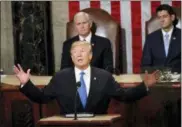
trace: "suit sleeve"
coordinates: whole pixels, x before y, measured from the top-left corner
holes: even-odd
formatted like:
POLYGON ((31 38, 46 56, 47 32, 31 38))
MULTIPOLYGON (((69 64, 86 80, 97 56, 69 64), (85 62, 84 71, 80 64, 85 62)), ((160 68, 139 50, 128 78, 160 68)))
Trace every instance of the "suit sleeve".
POLYGON ((141 67, 148 67, 152 65, 152 57, 151 50, 150 41, 149 37, 147 37, 144 47, 142 56, 141 67))
POLYGON ((103 68, 109 72, 111 72, 112 74, 113 68, 113 53, 111 47, 111 43, 107 38, 106 48, 105 46, 103 57, 103 68))
POLYGON ((61 63, 61 69, 67 68, 72 66, 72 62, 70 54, 70 47, 67 41, 66 40, 63 44, 62 56, 61 63))
POLYGON ((148 93, 147 89, 144 83, 142 83, 139 85, 133 88, 122 88, 119 83, 118 84, 112 76, 108 79, 108 84, 107 91, 108 95, 116 99, 117 100, 126 102, 130 102, 141 99, 143 97, 147 95, 148 93))
POLYGON ((39 103, 46 103, 51 100, 54 99, 55 99, 56 95, 57 97, 56 90, 56 79, 54 78, 52 78, 48 85, 47 84, 44 88, 40 89, 35 86, 30 80, 21 88, 20 89, 21 92, 32 101, 39 103))

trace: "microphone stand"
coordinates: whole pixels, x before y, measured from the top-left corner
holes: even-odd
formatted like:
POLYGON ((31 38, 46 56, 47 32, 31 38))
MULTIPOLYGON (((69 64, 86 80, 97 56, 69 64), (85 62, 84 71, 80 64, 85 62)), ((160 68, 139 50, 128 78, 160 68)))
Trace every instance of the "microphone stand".
MULTIPOLYGON (((76 90, 75 100, 74 113, 74 120, 77 120, 77 98, 78 92, 76 90)), ((77 87, 77 89, 78 89, 78 88, 77 87)))
POLYGON ((77 82, 76 85, 76 89, 75 100, 74 113, 74 120, 77 120, 77 99, 78 93, 78 89, 80 86, 81 85, 80 82, 77 82))

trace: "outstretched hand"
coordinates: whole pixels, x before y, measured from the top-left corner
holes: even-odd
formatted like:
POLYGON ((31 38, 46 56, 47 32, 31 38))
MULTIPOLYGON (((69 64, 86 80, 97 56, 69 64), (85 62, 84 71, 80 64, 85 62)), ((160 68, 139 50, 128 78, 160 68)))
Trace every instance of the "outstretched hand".
POLYGON ((147 87, 151 87, 152 86, 156 83, 159 78, 160 74, 160 72, 161 71, 157 70, 151 74, 147 74, 149 73, 146 71, 144 77, 144 82, 147 87))
POLYGON ((21 84, 26 84, 30 78, 30 69, 28 69, 26 73, 24 72, 20 64, 16 65, 18 66, 14 65, 13 69, 16 76, 19 80, 21 84))

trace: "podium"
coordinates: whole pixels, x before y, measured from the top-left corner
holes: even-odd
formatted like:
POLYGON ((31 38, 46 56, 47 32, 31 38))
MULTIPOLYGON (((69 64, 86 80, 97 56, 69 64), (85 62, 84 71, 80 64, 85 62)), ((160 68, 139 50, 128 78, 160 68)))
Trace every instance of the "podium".
MULTIPOLYGON (((178 85, 173 85, 169 82, 170 83, 163 83, 155 85, 154 87, 150 89, 151 93, 147 96, 133 103, 125 104, 113 99, 111 101, 108 110, 108 114, 118 114, 118 113, 122 115, 122 126, 120 123, 120 127, 124 126, 127 127, 155 127, 157 126, 162 127, 166 127, 170 124, 173 127, 177 127, 178 121, 181 122, 181 116, 180 112, 181 108, 181 88, 180 84, 178 85)), ((13 75, 8 75, 4 77, 1 77, 0 90, 0 127, 35 127, 38 121, 42 118, 53 116, 59 113, 61 109, 55 100, 50 102, 47 104, 37 104, 32 102, 25 96, 19 91, 19 82, 17 78, 13 75)), ((142 80, 142 75, 138 74, 125 74, 120 76, 113 75, 116 81, 120 83, 121 87, 128 88, 133 87, 139 84, 142 80)), ((37 87, 42 88, 51 80, 51 76, 31 76, 32 81, 37 87)))
POLYGON ((93 117, 89 118, 78 118, 78 120, 73 120, 73 118, 67 118, 63 116, 54 116, 40 119, 37 124, 37 127, 67 127, 65 126, 74 127, 122 127, 121 123, 122 117, 120 115, 114 114, 113 115, 109 114, 110 115, 97 115, 93 117))

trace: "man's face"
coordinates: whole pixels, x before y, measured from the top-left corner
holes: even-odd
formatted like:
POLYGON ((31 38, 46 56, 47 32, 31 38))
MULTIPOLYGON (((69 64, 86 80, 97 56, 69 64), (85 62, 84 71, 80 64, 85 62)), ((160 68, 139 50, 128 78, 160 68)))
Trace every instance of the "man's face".
POLYGON ((91 24, 86 16, 82 15, 81 15, 77 17, 76 17, 74 21, 76 30, 77 30, 78 34, 84 37, 85 37, 90 33, 92 24, 91 24))
POLYGON ((83 45, 77 45, 79 46, 75 46, 71 51, 71 54, 72 60, 75 66, 79 68, 80 69, 85 69, 89 66, 92 56, 92 54, 91 54, 89 46, 83 45))
POLYGON ((165 29, 166 29, 172 26, 175 16, 174 15, 170 15, 166 10, 161 10, 163 11, 159 11, 157 14, 157 16, 161 25, 162 28, 165 29))

